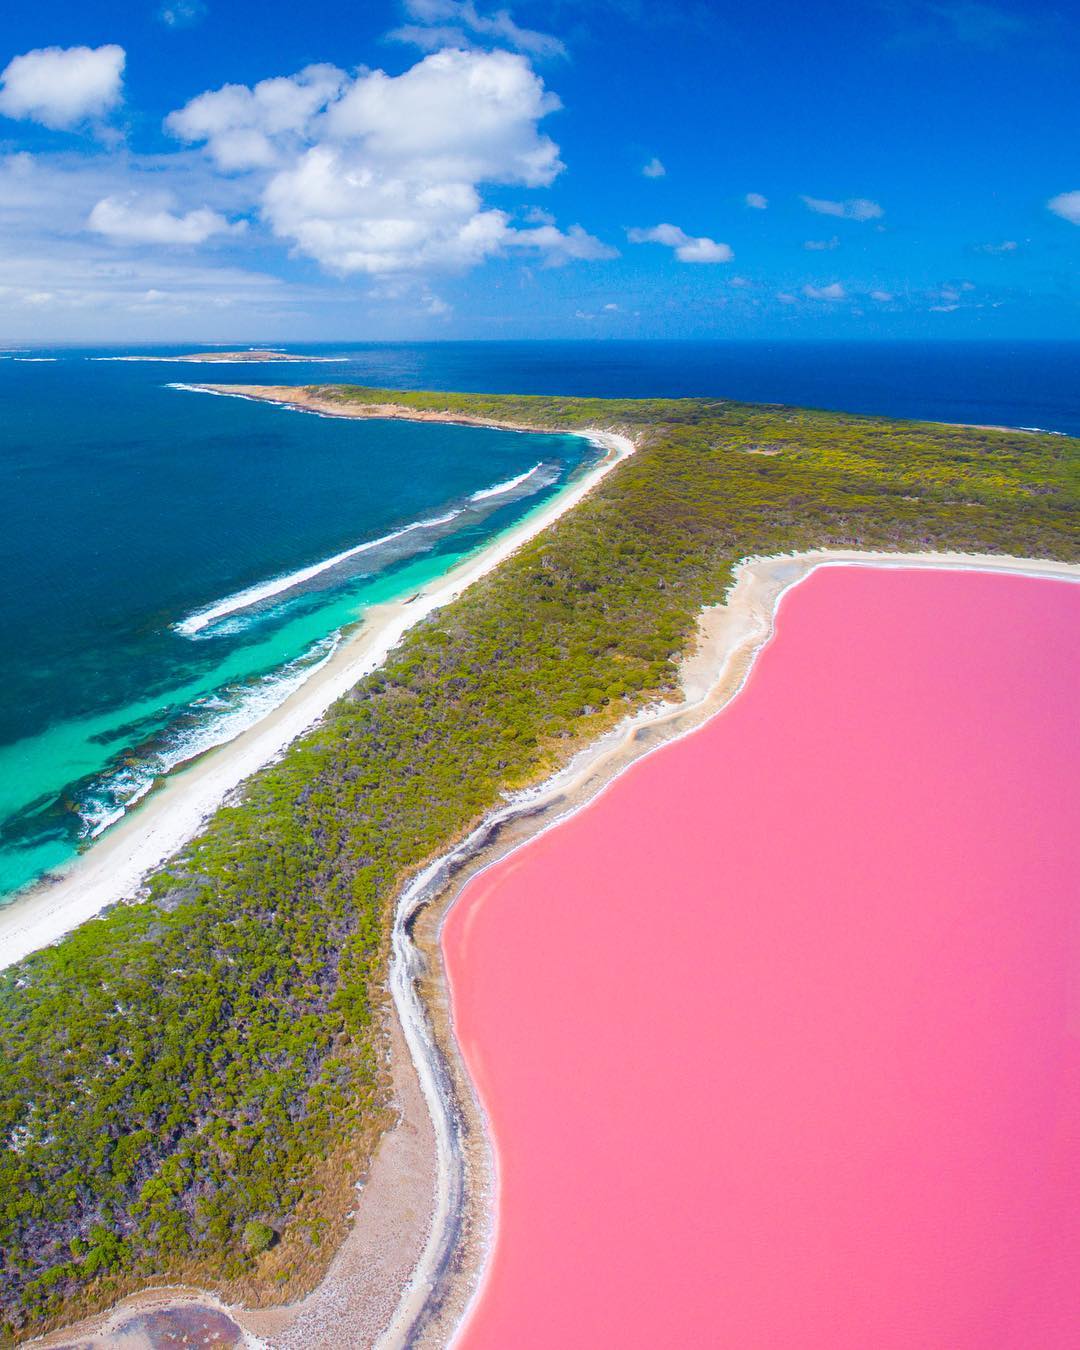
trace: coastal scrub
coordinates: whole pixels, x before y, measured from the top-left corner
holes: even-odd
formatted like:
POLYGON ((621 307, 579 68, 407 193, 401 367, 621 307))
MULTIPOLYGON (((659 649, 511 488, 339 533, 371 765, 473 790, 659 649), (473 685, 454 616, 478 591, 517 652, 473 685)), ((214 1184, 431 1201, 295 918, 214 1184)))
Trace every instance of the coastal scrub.
POLYGON ((182 1278, 269 1303, 310 1286, 330 1253, 325 1231, 343 1220, 350 1187, 329 1185, 326 1163, 362 1137, 365 1150, 348 1153, 347 1177, 357 1176, 386 1116, 384 996, 390 915, 402 882, 468 832, 508 792, 541 780, 588 740, 649 700, 675 697, 678 660, 692 642, 699 610, 721 600, 741 557, 827 547, 984 552, 1080 560, 1078 440, 704 400, 597 400, 391 392, 334 386, 308 391, 347 407, 370 403, 554 430, 618 429, 640 447, 573 511, 408 634, 381 669, 365 679, 276 764, 259 773, 149 885, 147 899, 118 907, 0 975, 0 1328, 8 1341, 43 1330, 148 1282, 182 1278))

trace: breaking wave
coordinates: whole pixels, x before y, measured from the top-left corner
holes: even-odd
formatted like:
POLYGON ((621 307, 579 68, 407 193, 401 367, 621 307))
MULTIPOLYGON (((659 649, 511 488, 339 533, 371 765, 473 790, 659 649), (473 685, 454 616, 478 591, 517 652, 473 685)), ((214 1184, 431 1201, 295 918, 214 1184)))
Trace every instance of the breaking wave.
POLYGON ((190 637, 231 614, 251 607, 275 596, 294 589, 361 554, 420 530, 431 529, 447 524, 463 513, 458 509, 443 515, 414 522, 379 538, 362 543, 319 562, 234 593, 211 606, 196 612, 174 625, 174 631, 190 637))
POLYGON ((522 485, 542 467, 542 462, 539 462, 525 472, 513 478, 473 493, 469 498, 469 502, 475 502, 511 492, 522 485))
POLYGON ((548 486, 558 477, 558 469, 540 462, 518 476, 474 492, 463 505, 436 516, 418 520, 380 537, 363 542, 315 563, 246 588, 192 613, 172 626, 174 631, 192 639, 213 626, 218 633, 232 630, 217 627, 223 620, 306 585, 320 576, 372 551, 419 532, 440 530, 470 511, 471 506, 496 506, 496 499, 515 493, 524 496, 548 486), (549 473, 540 473, 547 466, 549 473))
POLYGON ((102 776, 78 796, 77 810, 83 839, 96 839, 153 789, 155 784, 177 767, 224 743, 231 741, 273 711, 329 661, 340 642, 340 634, 334 633, 313 646, 307 653, 278 670, 249 683, 226 687, 191 703, 151 747, 125 755, 123 764, 102 776))

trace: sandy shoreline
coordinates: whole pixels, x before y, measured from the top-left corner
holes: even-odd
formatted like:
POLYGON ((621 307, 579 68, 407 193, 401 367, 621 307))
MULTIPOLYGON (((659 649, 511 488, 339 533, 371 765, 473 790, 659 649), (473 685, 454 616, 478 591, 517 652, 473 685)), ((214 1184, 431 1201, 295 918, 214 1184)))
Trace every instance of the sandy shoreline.
MULTIPOLYGON (((291 742, 316 723, 333 703, 381 663, 410 627, 487 573, 581 500, 613 467, 633 451, 633 444, 621 434, 597 429, 553 433, 579 435, 607 451, 604 457, 588 472, 470 558, 464 560, 428 586, 418 597, 371 607, 329 660, 274 711, 232 740, 173 773, 155 791, 70 864, 0 910, 0 969, 55 941, 116 902, 134 896, 146 876, 194 836, 218 806, 252 774, 279 756, 291 742)), ((380 416, 401 416, 408 410, 380 416)))
POLYGON ((447 412, 420 409, 393 403, 343 403, 324 398, 302 386, 227 384, 201 383, 183 386, 195 391, 272 403, 328 417, 365 420, 386 419, 492 428, 520 432, 589 436, 589 431, 553 428, 549 425, 447 412))
POLYGON ((739 694, 716 716, 626 770, 583 810, 471 880, 445 917, 441 946, 459 1042, 491 1124, 500 1174, 496 1232, 480 1298, 457 1344, 469 1350, 584 1345, 779 1347, 826 1350, 1024 1343, 1067 1350, 1080 1323, 1080 1231, 1064 1218, 1080 1199, 1074 1140, 1080 1125, 1080 1067, 1059 996, 1075 973, 1075 868, 1070 866, 1080 772, 1075 729, 1075 671, 1080 664, 1080 586, 1017 575, 931 568, 823 567, 784 593, 775 630, 739 694), (1016 1250, 1071 1253, 1026 1270, 1016 1250))
MULTIPOLYGON (((743 561, 724 603, 702 613, 696 649, 681 663, 681 702, 647 707, 580 751, 563 770, 491 815, 462 843, 416 878, 398 900, 393 927, 390 983, 397 1023, 411 1053, 394 1055, 394 1091, 399 1119, 380 1141, 353 1225, 322 1283, 297 1305, 259 1310, 228 1307, 197 1291, 163 1290, 137 1295, 78 1328, 81 1346, 94 1350, 112 1343, 111 1334, 134 1309, 147 1308, 216 1309, 226 1313, 246 1344, 333 1350, 339 1345, 444 1346, 453 1342, 482 1286, 484 1267, 494 1239, 498 1188, 497 1161, 485 1120, 459 1053, 440 952, 442 922, 466 883, 483 870, 588 805, 631 764, 701 726, 737 696, 771 634, 784 596, 820 566, 843 566, 994 571, 1080 582, 1080 566, 1008 556, 825 550, 743 561), (394 1232, 398 1259, 379 1268, 377 1281, 370 1281, 373 1241, 394 1232)), ((71 1344, 71 1329, 47 1338, 47 1346, 71 1344)))

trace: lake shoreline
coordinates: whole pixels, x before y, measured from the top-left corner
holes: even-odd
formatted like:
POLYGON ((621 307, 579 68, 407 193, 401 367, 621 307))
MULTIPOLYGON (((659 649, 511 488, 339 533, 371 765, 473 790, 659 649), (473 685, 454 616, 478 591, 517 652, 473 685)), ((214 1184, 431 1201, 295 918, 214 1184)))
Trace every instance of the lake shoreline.
MULTIPOLYGON (((381 1347, 446 1345, 452 1341, 475 1305, 495 1238, 498 1197, 497 1159, 486 1119, 458 1047, 441 946, 443 923, 471 879, 593 803, 629 766, 703 726, 739 694, 772 634, 783 597, 820 567, 922 568, 1015 574, 1080 583, 1080 565, 996 555, 819 550, 741 562, 724 602, 701 613, 695 646, 680 663, 681 702, 650 705, 581 749, 561 771, 487 817, 468 837, 413 879, 398 899, 391 937, 391 1028, 397 1121, 379 1141, 352 1225, 323 1279, 305 1298, 293 1304, 255 1309, 230 1305, 196 1289, 159 1289, 136 1294, 77 1327, 79 1335, 106 1335, 134 1311, 145 1308, 210 1308, 226 1312, 251 1346, 333 1348, 349 1337, 370 1336, 377 1307, 387 1312, 386 1280, 364 1293, 343 1278, 379 1233, 405 1212, 411 1225, 407 1243, 420 1255, 410 1268, 397 1267, 397 1304, 373 1343, 381 1347), (411 1144, 407 1168, 400 1161, 411 1144)), ((45 1338, 46 1347, 66 1344, 74 1329, 45 1338)))
POLYGON ((750 677, 723 710, 634 764, 579 809, 469 881, 440 924, 440 957, 451 992, 453 1029, 489 1122, 497 1197, 488 1254, 470 1316, 452 1343, 470 1349, 574 1343, 707 1345, 718 1326, 731 1329, 731 1345, 886 1346, 981 1343, 990 1325, 1006 1344, 1029 1319, 1059 1328, 1030 1342, 1064 1347, 1077 1309, 1073 1250, 1028 1275, 1015 1250, 1069 1250, 1068 1197, 1078 1179, 1067 1152, 1077 1067, 1062 991, 1070 977, 1072 794, 1078 784, 1070 675, 1080 651, 1077 577, 1049 583, 1031 570, 822 565, 782 590, 774 635, 760 646, 750 677), (851 1273, 849 1296, 836 1305, 837 1272, 851 1273))
MULTIPOLYGON (((1080 566, 1033 559, 947 553, 880 553, 852 550, 820 550, 741 562, 725 603, 705 611, 698 622, 698 646, 681 663, 682 702, 645 709, 584 748, 563 770, 484 822, 466 841, 434 865, 403 894, 395 921, 395 959, 390 983, 407 1031, 414 1022, 412 1043, 443 1062, 430 1067, 429 1082, 440 1085, 443 1096, 433 1107, 443 1117, 440 1146, 457 1148, 459 1155, 440 1157, 440 1212, 453 1232, 442 1239, 443 1259, 417 1268, 385 1344, 446 1345, 464 1323, 479 1294, 494 1241, 498 1196, 498 1165, 491 1132, 459 1049, 441 945, 444 923, 467 883, 517 850, 591 805, 624 771, 653 752, 697 730, 731 703, 748 681, 757 658, 772 637, 783 597, 822 566, 993 572, 1080 583, 1080 566), (460 1213, 451 1213, 446 1199, 454 1191, 463 1198, 460 1213)), ((441 1245, 429 1241, 429 1255, 441 1245)))

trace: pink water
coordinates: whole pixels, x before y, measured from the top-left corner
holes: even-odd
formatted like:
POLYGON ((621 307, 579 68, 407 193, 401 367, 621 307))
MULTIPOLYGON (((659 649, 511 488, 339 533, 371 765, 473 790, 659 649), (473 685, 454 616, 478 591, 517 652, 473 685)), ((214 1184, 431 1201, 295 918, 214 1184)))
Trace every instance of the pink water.
POLYGON ((1080 924, 1074 853, 1080 795, 1076 686, 1080 660, 1080 586, 988 574, 822 570, 784 599, 777 632, 742 694, 704 729, 637 764, 592 806, 472 882, 445 924, 444 944, 459 1035, 495 1134, 502 1178, 497 1243, 484 1291, 460 1342, 469 1350, 722 1346, 731 1350, 1053 1350, 1080 1345, 1080 924))

